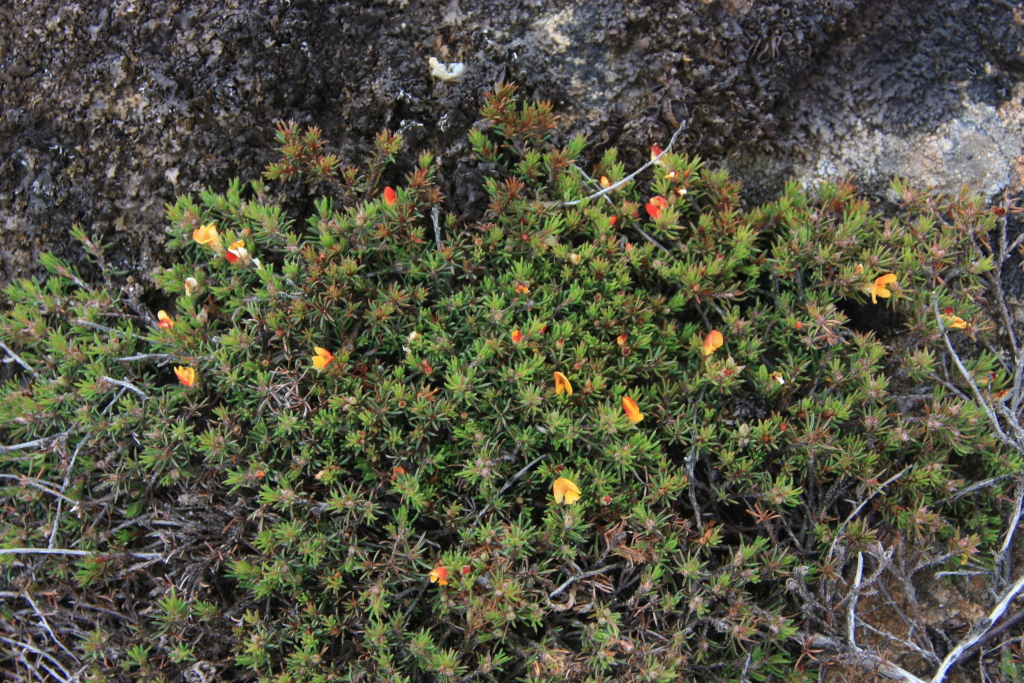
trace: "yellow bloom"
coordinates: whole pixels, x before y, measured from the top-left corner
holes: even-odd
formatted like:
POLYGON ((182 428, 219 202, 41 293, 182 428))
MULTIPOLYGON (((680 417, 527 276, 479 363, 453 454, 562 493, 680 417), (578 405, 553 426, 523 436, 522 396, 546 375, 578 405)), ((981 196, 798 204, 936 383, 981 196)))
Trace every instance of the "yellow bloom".
POLYGON ((202 245, 211 244, 209 245, 219 244, 220 240, 218 232, 214 223, 210 223, 193 231, 193 240, 202 245))
POLYGON ((444 586, 448 584, 447 577, 448 573, 445 567, 437 566, 429 573, 429 579, 431 583, 436 583, 441 586, 444 586))
POLYGON ((315 347, 314 350, 315 354, 312 358, 313 365, 318 371, 322 371, 334 358, 333 354, 326 349, 321 347, 315 347))
POLYGON ((607 177, 608 176, 601 175, 599 183, 601 188, 605 189, 611 186, 611 183, 607 177))
POLYGON ((573 388, 566 376, 562 372, 554 372, 555 392, 557 396, 566 393, 570 396, 573 394, 573 388))
POLYGON ((962 330, 967 328, 968 324, 964 319, 954 315, 951 310, 943 314, 942 320, 945 327, 953 329, 962 330))
POLYGON ((635 401, 632 398, 624 396, 622 400, 622 407, 630 423, 636 424, 643 420, 644 417, 635 401))
POLYGON ((785 380, 782 375, 780 371, 776 371, 770 374, 770 378, 775 381, 777 381, 781 385, 785 385, 785 380))
POLYGON ((565 478, 560 477, 556 479, 553 485, 553 492, 556 503, 572 504, 579 500, 581 496, 580 490, 575 483, 565 478))
POLYGON ((179 366, 174 368, 174 372, 179 380, 184 386, 189 387, 193 386, 197 378, 197 374, 195 369, 191 367, 183 367, 179 366))
POLYGON ((870 292, 873 304, 877 304, 877 298, 890 298, 891 292, 887 289, 887 285, 897 282, 897 276, 892 273, 880 276, 876 279, 871 287, 870 292))
POLYGON ((171 329, 174 325, 174 321, 165 311, 161 310, 157 314, 158 322, 158 326, 162 329, 171 329))
POLYGON ((723 345, 724 341, 723 335, 717 330, 713 330, 705 337, 702 351, 705 356, 708 356, 723 345))

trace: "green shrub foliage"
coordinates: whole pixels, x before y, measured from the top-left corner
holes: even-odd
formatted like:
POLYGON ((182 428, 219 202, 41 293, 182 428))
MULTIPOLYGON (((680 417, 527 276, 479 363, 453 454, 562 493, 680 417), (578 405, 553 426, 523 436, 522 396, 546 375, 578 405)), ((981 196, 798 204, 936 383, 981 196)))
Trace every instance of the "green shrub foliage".
MULTIPOLYGON (((485 219, 470 224, 449 213, 428 154, 401 180, 389 171, 403 140, 384 132, 365 168, 341 168, 315 129, 279 126, 280 159, 259 181, 181 198, 167 210, 173 266, 154 275, 160 291, 86 283, 68 264, 47 256, 48 281, 12 283, 0 337, 20 362, 7 363, 0 395, 4 504, 3 547, 88 551, 89 555, 0 554, 8 586, 51 593, 56 603, 81 606, 77 635, 64 643, 87 668, 82 680, 174 680, 203 664, 229 680, 289 683, 340 681, 816 681, 818 662, 801 654, 799 632, 841 632, 842 605, 828 602, 854 552, 902 538, 940 566, 979 563, 998 538, 1007 503, 996 486, 953 501, 953 493, 974 481, 1019 470, 1023 463, 1000 447, 946 356, 932 307, 933 292, 981 390, 995 396, 1007 381, 985 315, 989 238, 998 218, 974 196, 934 197, 894 181, 892 206, 873 208, 843 181, 808 192, 792 182, 776 201, 753 209, 742 204, 738 184, 694 158, 669 152, 651 170, 595 199, 588 196, 627 174, 613 149, 587 175, 579 167, 584 140, 553 147, 550 105, 518 102, 510 85, 490 95, 470 142, 479 161, 495 167, 485 219), (577 503, 556 504, 552 484, 561 477, 579 486, 577 503), (634 425, 623 410, 623 397, 634 399, 644 418, 634 425), (220 241, 200 245, 192 235, 212 223, 220 241), (309 215, 299 215, 306 186, 319 197, 309 215), (193 368, 196 381, 184 387, 173 368, 193 368), (567 377, 573 391, 555 394, 555 371, 567 377), (721 348, 704 347, 712 329, 722 334, 721 348)), ((108 276, 103 250, 78 229, 76 235, 108 276)))

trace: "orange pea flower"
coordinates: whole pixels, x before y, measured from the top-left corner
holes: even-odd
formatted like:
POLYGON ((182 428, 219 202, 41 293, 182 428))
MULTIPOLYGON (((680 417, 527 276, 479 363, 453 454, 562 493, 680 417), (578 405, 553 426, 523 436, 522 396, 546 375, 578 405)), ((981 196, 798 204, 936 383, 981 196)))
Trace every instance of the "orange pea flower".
POLYGON ((197 374, 195 369, 191 367, 184 367, 178 366, 173 369, 179 381, 185 386, 189 387, 193 386, 197 378, 197 374))
POLYGON ((581 496, 580 490, 576 484, 567 478, 559 477, 553 484, 553 493, 556 503, 566 504, 567 505, 572 504, 579 500, 581 496))
POLYGON ((158 326, 162 329, 170 329, 175 325, 174 321, 164 310, 160 310, 157 315, 158 321, 158 326))
POLYGON ((658 165, 664 164, 664 161, 656 159, 664 152, 659 145, 656 144, 651 146, 650 159, 658 165))
POLYGON ((218 232, 214 223, 210 223, 194 230, 192 234, 194 241, 201 245, 210 245, 217 253, 221 253, 223 249, 218 232))
POLYGON ((334 360, 334 355, 326 349, 321 347, 314 347, 315 354, 312 358, 313 365, 318 371, 322 371, 328 364, 334 360))
POLYGON ((887 285, 897 282, 897 275, 890 273, 876 278, 870 290, 872 303, 877 304, 877 298, 890 298, 891 292, 887 289, 887 285))
POLYGON ((225 254, 225 258, 232 264, 239 262, 246 264, 252 259, 249 256, 248 252, 245 248, 243 240, 238 240, 231 244, 225 254))
POLYGON ((612 216, 610 217, 609 218, 609 225, 614 226, 617 222, 618 217, 616 216, 612 216))
POLYGON ((573 387, 565 375, 562 372, 554 371, 555 392, 557 396, 566 393, 570 396, 573 394, 573 387))
POLYGON ((606 189, 611 186, 611 183, 607 176, 601 175, 599 183, 601 188, 606 189))
POLYGON ((660 217, 662 211, 667 208, 667 200, 659 196, 651 198, 651 201, 645 204, 645 208, 650 217, 656 220, 660 217))
POLYGON ((702 351, 705 356, 708 356, 723 345, 724 341, 723 335, 717 330, 713 330, 705 337, 702 351))
POLYGON ((628 340, 628 334, 625 333, 618 335, 616 339, 616 343, 621 347, 625 346, 628 340))
POLYGON ((943 315, 942 318, 944 326, 953 329, 962 330, 967 328, 968 324, 965 320, 953 314, 951 309, 947 309, 948 312, 943 315))
POLYGON ((521 340, 523 335, 520 330, 516 329, 512 331, 511 336, 513 342, 518 344, 521 340))
POLYGON ((383 194, 385 202, 390 206, 395 204, 397 200, 397 195, 395 191, 392 187, 389 186, 384 188, 383 194))
POLYGON ((521 284, 516 286, 515 291, 521 294, 529 294, 530 290, 529 286, 525 284, 521 284))
POLYGON ((631 424, 636 424, 643 420, 644 417, 635 401, 631 397, 624 396, 622 399, 622 406, 627 418, 631 424))
POLYGON ((448 584, 447 578, 448 574, 446 567, 438 566, 431 571, 429 575, 429 579, 431 583, 436 583, 441 586, 444 586, 448 584))

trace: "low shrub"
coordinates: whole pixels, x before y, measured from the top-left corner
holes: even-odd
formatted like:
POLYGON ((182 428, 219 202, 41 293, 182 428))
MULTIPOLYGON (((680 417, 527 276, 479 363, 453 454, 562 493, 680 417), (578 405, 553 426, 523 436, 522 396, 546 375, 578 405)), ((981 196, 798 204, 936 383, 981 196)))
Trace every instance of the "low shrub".
MULTIPOLYGON (((0 330, 10 362, 0 393, 3 477, 4 639, 9 665, 93 681, 246 680, 281 683, 341 681, 812 681, 827 661, 855 661, 855 643, 825 647, 868 628, 846 620, 862 589, 909 590, 918 571, 992 570, 991 554, 1004 538, 1009 475, 1022 469, 1021 453, 999 439, 986 415, 1012 384, 991 296, 1007 245, 989 242, 1005 225, 1005 212, 968 195, 934 197, 894 180, 892 206, 873 207, 846 181, 807 191, 793 182, 771 204, 744 208, 737 183, 686 154, 664 153, 648 174, 629 179, 614 150, 605 151, 590 176, 581 170, 582 138, 555 147, 550 105, 518 102, 512 86, 498 86, 470 140, 478 161, 494 169, 484 221, 462 222, 445 202, 429 154, 399 183, 391 169, 402 137, 383 132, 365 169, 342 168, 316 130, 280 125, 281 158, 259 181, 181 198, 167 211, 174 265, 153 275, 159 290, 117 285, 101 246, 75 231, 105 277, 92 282, 50 255, 48 281, 10 284, 0 330), (958 373, 943 334, 952 340, 971 380, 958 373), (318 196, 309 215, 301 213, 307 188, 318 196)), ((926 669, 935 663, 912 651, 900 666, 926 669)))

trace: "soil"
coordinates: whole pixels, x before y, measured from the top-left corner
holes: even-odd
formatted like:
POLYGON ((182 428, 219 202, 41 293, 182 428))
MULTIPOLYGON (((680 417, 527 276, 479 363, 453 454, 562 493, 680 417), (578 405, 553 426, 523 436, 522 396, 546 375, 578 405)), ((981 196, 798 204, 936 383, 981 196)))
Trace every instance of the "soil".
POLYGON ((37 253, 50 250, 90 273, 67 229, 79 223, 109 247, 109 261, 142 283, 163 260, 163 208, 179 194, 256 177, 273 158, 274 121, 291 119, 320 127, 344 162, 359 163, 375 133, 386 126, 406 134, 409 160, 425 149, 439 155, 451 210, 473 219, 480 177, 465 141, 485 92, 496 80, 515 80, 529 98, 553 100, 561 117, 560 135, 588 134, 593 158, 609 145, 619 145, 629 163, 639 163, 652 142, 663 142, 685 120, 684 149, 726 166, 748 185, 751 202, 768 198, 793 174, 809 183, 849 172, 876 193, 894 172, 942 187, 966 184, 986 194, 1018 189, 1021 153, 1020 81, 1024 68, 1021 12, 1006 0, 690 0, 682 2, 397 0, 332 3, 279 0, 86 0, 74 3, 28 0, 0 5, 0 284, 12 277, 41 275, 37 253), (432 80, 427 58, 465 63, 465 75, 455 84, 432 80))

